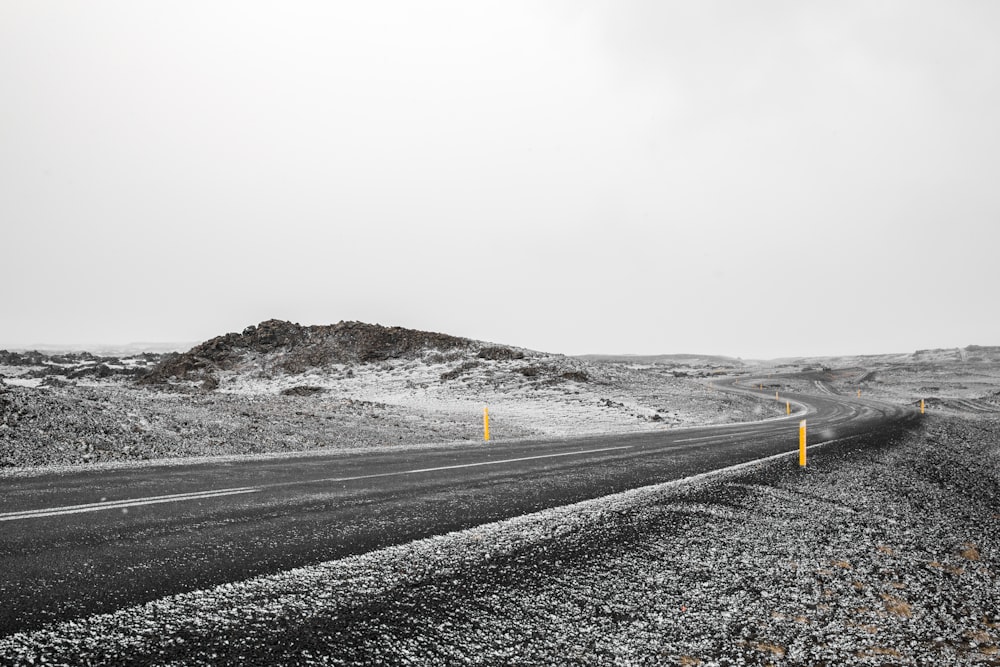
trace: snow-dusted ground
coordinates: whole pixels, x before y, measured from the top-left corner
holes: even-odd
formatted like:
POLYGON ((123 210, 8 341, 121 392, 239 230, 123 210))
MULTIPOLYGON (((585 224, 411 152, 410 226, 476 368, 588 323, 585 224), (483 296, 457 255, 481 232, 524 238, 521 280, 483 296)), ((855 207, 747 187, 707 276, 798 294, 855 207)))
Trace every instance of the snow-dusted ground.
MULTIPOLYGON (((860 390, 863 397, 916 406, 923 399, 927 410, 936 413, 958 415, 973 413, 988 414, 1000 411, 1000 348, 990 348, 994 352, 990 355, 978 355, 959 350, 951 350, 952 358, 941 359, 939 355, 923 354, 914 359, 900 361, 892 357, 871 359, 857 358, 847 367, 830 371, 830 386, 846 396, 860 390)), ((806 389, 809 382, 799 380, 790 383, 806 389)))
MULTIPOLYGON (((974 352, 843 359, 843 367, 823 372, 819 363, 754 368, 754 375, 787 390, 816 390, 813 379, 789 380, 776 374, 802 366, 815 366, 825 389, 912 405, 925 397, 929 411, 923 430, 903 437, 896 445, 848 451, 820 448, 801 472, 790 459, 704 477, 697 480, 650 487, 261 579, 171 597, 106 616, 92 617, 0 639, 0 661, 14 664, 588 664, 775 665, 1000 665, 1000 365, 974 352)), ((461 357, 356 364, 291 377, 278 373, 220 375, 216 391, 156 391, 134 387, 120 378, 43 387, 1 387, 0 460, 38 466, 86 461, 91 465, 193 455, 305 452, 325 448, 394 448, 480 439, 482 406, 489 405, 495 438, 655 429, 768 415, 780 405, 724 395, 710 388, 709 368, 700 377, 675 376, 676 369, 638 364, 587 364, 555 355, 482 362, 461 357), (315 386, 320 391, 284 396, 283 391, 315 386)))
POLYGON ((933 418, 921 429, 890 446, 819 449, 805 472, 790 458, 628 492, 277 575, 163 599, 137 607, 0 639, 0 654, 20 664, 320 664, 845 665, 997 665, 1000 656, 1000 421, 933 418))
MULTIPOLYGON (((271 371, 262 359, 254 372, 219 372, 214 390, 202 389, 199 382, 176 383, 167 389, 143 387, 122 373, 101 377, 93 373, 71 380, 72 370, 95 365, 91 360, 53 376, 54 365, 5 367, 0 386, 0 474, 11 474, 11 468, 80 464, 122 463, 196 456, 254 455, 263 453, 344 450, 481 440, 483 407, 489 408, 492 440, 567 436, 658 429, 763 418, 781 413, 778 403, 713 391, 706 377, 675 376, 675 370, 661 366, 632 367, 622 364, 595 364, 557 355, 534 353, 519 359, 485 360, 472 355, 427 353, 422 358, 325 366, 298 374, 271 371)), ((128 369, 137 366, 126 358, 106 367, 128 369)))
POLYGON ((363 364, 337 365, 298 375, 250 376, 245 373, 220 373, 219 392, 250 396, 269 396, 303 385, 322 388, 325 400, 359 400, 392 406, 416 414, 439 414, 444 417, 476 424, 485 406, 495 415, 535 435, 566 436, 651 429, 651 424, 660 427, 693 425, 775 414, 761 405, 753 406, 710 392, 705 380, 679 380, 671 371, 653 366, 587 364, 567 357, 535 354, 527 359, 481 361, 464 359, 436 360, 432 354, 422 359, 363 364), (584 373, 586 380, 565 379, 561 374, 584 373), (525 375, 525 369, 536 369, 536 375, 525 375))

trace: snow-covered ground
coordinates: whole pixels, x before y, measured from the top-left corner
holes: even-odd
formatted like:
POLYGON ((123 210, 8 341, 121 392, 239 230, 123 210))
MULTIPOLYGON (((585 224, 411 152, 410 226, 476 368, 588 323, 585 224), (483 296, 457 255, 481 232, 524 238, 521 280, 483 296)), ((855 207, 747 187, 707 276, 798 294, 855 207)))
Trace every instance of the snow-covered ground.
MULTIPOLYGON (((323 388, 323 400, 358 400, 387 405, 418 414, 440 414, 444 418, 476 423, 485 406, 494 416, 535 435, 564 436, 642 430, 718 422, 720 412, 729 411, 722 420, 754 417, 754 406, 736 401, 710 393, 706 381, 679 380, 671 373, 652 366, 636 367, 585 364, 559 355, 540 355, 526 360, 469 361, 464 359, 448 362, 425 359, 375 364, 339 365, 302 374, 255 377, 242 373, 220 373, 220 393, 259 396, 275 395, 301 385, 323 388), (565 379, 562 374, 582 373, 585 380, 565 379)), ((765 415, 764 405, 758 405, 755 414, 765 415)))
MULTIPOLYGON (((825 390, 913 405, 925 398, 929 415, 922 428, 896 441, 826 445, 814 454, 805 472, 786 459, 620 494, 264 578, 158 600, 141 606, 0 639, 0 658, 14 664, 347 664, 1000 665, 1000 350, 966 350, 756 365, 752 376, 787 390, 825 390), (779 374, 811 368, 797 380, 779 374)), ((39 388, 0 385, 0 464, 34 467, 59 464, 118 465, 136 461, 360 448, 399 448, 479 440, 483 406, 489 406, 496 439, 662 428, 766 416, 782 406, 773 401, 727 396, 710 388, 714 368, 680 369, 660 364, 597 363, 534 353, 526 358, 483 360, 457 355, 325 367, 300 374, 220 372, 212 391, 191 382, 164 390, 139 387, 121 374, 98 378, 97 366, 78 380, 17 366, 0 369, 8 380, 41 380, 39 388)))
POLYGON ((266 359, 254 360, 254 370, 219 371, 212 389, 202 388, 202 380, 150 387, 133 381, 148 359, 81 360, 68 368, 41 358, 36 364, 4 367, 0 383, 0 474, 18 468, 83 463, 88 465, 169 458, 368 448, 481 440, 483 408, 489 408, 491 440, 582 435, 659 429, 764 418, 782 412, 775 402, 712 391, 708 377, 690 377, 696 370, 592 363, 557 355, 529 353, 521 359, 481 359, 473 353, 427 353, 421 357, 369 363, 331 364, 297 373, 270 370, 266 359))

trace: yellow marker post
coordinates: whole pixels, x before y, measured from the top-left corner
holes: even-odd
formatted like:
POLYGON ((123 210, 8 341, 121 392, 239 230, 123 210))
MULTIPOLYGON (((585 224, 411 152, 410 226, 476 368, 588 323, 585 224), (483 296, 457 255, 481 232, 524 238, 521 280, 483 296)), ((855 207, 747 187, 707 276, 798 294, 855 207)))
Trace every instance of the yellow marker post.
POLYGON ((489 424, 489 417, 488 408, 484 407, 483 415, 484 433, 484 441, 490 441, 489 424))
POLYGON ((799 461, 800 467, 805 467, 807 458, 806 451, 806 420, 801 420, 799 427, 799 461))
POLYGON ((859 388, 857 391, 857 397, 861 397, 861 391, 859 388))
POLYGON ((791 414, 790 407, 790 402, 786 401, 786 415, 790 415, 791 414))
POLYGON ((924 399, 921 399, 920 404, 920 410, 921 414, 925 414, 925 404, 924 399))

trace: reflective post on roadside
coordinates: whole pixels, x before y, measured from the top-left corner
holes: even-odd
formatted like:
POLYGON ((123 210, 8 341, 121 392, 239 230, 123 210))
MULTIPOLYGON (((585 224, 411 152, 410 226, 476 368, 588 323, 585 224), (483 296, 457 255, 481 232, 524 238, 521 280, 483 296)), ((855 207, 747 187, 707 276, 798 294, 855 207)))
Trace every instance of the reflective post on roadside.
POLYGON ((489 416, 488 407, 484 407, 483 412, 484 441, 487 442, 490 440, 489 421, 489 416))
POLYGON ((805 467, 807 462, 806 445, 806 420, 801 420, 799 426, 799 463, 800 467, 805 467))

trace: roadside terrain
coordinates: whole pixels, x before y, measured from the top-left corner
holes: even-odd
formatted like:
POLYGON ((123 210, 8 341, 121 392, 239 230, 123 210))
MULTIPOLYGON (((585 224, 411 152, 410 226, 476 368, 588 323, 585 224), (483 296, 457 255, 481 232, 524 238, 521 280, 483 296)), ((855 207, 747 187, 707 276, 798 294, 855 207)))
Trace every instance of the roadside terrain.
POLYGON ((198 344, 186 353, 110 356, 0 352, 0 480, 50 472, 191 461, 193 457, 230 459, 351 450, 393 457, 412 448, 445 448, 482 439, 482 408, 490 407, 492 437, 529 446, 540 438, 639 433, 784 416, 784 402, 721 391, 725 381, 767 392, 839 395, 862 411, 882 403, 927 408, 923 420, 876 434, 817 445, 803 470, 791 454, 608 495, 302 567, 155 599, 151 602, 0 637, 0 664, 341 665, 357 664, 802 665, 1000 665, 1000 346, 867 356, 753 361, 693 355, 567 357, 431 333, 353 323, 314 328, 271 321, 198 344))
POLYGON ((712 376, 745 371, 738 360, 688 358, 671 364, 603 363, 424 332, 350 322, 324 327, 304 327, 286 322, 270 321, 207 341, 180 355, 138 354, 125 357, 101 357, 85 353, 59 354, 0 352, 0 470, 66 464, 129 462, 174 458, 372 448, 481 440, 483 407, 490 408, 491 438, 561 437, 744 421, 782 414, 781 405, 714 391, 707 385, 712 376))

